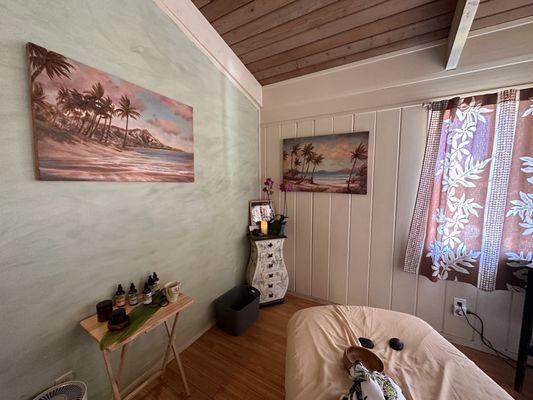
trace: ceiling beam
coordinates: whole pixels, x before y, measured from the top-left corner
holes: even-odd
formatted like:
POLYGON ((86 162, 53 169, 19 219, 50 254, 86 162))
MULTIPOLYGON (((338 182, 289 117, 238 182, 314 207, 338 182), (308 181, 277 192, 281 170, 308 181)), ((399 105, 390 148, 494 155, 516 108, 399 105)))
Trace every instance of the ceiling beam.
POLYGON ((447 55, 446 70, 452 70, 457 67, 473 21, 480 2, 480 0, 458 0, 448 39, 448 50, 447 55))

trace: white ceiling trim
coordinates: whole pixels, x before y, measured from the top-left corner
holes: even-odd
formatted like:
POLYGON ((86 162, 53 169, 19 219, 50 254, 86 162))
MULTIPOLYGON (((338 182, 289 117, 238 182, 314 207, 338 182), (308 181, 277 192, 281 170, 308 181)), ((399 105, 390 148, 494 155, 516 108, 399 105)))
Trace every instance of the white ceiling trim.
POLYGON ((457 70, 446 71, 443 67, 442 61, 447 49, 446 41, 415 51, 410 50, 391 57, 374 59, 342 68, 296 78, 263 87, 263 107, 261 111, 261 120, 263 124, 268 123, 301 119, 318 115, 347 111, 358 111, 391 107, 400 104, 412 104, 432 98, 446 97, 460 93, 486 91, 490 88, 498 88, 531 83, 533 68, 533 44, 530 39, 533 35, 533 18, 502 29, 483 30, 470 35, 461 58, 461 62, 457 70))
POLYGON ((196 7, 191 0, 153 0, 157 6, 171 18, 171 19, 215 65, 218 69, 226 75, 238 89, 246 95, 258 109, 262 106, 262 86, 255 78, 231 49, 196 7))

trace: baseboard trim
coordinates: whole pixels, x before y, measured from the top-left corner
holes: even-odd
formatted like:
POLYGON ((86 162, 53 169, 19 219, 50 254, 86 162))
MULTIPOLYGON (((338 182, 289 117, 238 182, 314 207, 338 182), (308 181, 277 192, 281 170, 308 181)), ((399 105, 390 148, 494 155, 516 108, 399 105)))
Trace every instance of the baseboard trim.
POLYGON ((338 303, 334 303, 326 300, 310 296, 305 295, 298 293, 290 291, 287 291, 287 295, 288 294, 295 297, 307 300, 313 301, 322 305, 338 305, 338 303))

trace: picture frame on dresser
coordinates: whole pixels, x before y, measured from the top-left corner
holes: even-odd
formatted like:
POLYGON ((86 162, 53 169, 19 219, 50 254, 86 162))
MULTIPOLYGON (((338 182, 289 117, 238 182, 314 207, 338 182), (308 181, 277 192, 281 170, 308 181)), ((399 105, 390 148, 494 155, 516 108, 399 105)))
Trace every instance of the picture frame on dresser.
POLYGON ((273 203, 271 200, 251 200, 249 203, 249 226, 255 225, 264 219, 269 221, 274 218, 275 214, 273 203))

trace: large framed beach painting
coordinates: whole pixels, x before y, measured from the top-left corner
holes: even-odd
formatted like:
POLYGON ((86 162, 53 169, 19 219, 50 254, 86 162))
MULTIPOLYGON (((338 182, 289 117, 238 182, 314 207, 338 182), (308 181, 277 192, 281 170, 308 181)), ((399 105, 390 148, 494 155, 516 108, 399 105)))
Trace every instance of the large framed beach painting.
POLYGON ((28 42, 27 46, 37 177, 42 180, 137 181, 194 182, 193 123, 193 109, 189 106, 99 70, 80 63, 43 47, 28 42))
POLYGON ((345 193, 360 194, 367 194, 367 167, 369 132, 358 132, 329 135, 291 138, 283 139, 283 177, 284 183, 291 183, 294 191, 345 193))

